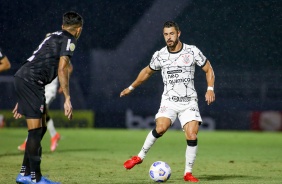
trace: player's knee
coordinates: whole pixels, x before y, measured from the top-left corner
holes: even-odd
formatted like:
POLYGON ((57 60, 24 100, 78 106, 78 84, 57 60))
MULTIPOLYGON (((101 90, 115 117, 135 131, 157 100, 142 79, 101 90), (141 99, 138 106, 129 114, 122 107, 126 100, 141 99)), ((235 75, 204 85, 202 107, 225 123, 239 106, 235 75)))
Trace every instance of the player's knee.
POLYGON ((155 129, 158 134, 162 135, 167 131, 168 127, 162 125, 158 125, 158 127, 157 125, 155 129))
POLYGON ((187 134, 187 139, 190 140, 196 140, 197 138, 197 134, 193 132, 192 134, 192 132, 187 134))

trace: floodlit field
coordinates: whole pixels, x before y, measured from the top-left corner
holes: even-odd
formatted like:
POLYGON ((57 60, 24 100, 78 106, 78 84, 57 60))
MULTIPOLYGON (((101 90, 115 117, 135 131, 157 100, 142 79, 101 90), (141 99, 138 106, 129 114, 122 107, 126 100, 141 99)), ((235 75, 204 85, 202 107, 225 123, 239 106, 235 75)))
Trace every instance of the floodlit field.
MULTIPOLYGON (((149 130, 124 130, 102 129, 58 129, 62 136, 59 146, 54 153, 50 153, 50 134, 46 132, 43 143, 42 171, 43 175, 48 176, 51 180, 58 181, 64 184, 125 184, 129 183, 136 184, 155 183, 148 177, 148 171, 150 166, 154 161, 161 160, 166 161, 170 166, 172 170, 172 175, 168 183, 174 184, 183 183, 184 161, 184 156, 186 145, 183 132, 181 131, 170 130, 164 136, 158 140, 148 154, 143 163, 128 171, 123 168, 123 162, 131 156, 138 153, 149 130)), ((238 132, 228 131, 206 132, 203 131, 199 133, 198 140, 199 146, 197 159, 194 167, 193 174, 200 179, 200 183, 217 184, 282 184, 282 133, 250 132, 238 132)), ((0 184, 10 184, 15 183, 15 178, 20 169, 23 156, 22 152, 17 151, 17 146, 21 144, 27 134, 25 129, 5 129, 0 129, 0 184)))

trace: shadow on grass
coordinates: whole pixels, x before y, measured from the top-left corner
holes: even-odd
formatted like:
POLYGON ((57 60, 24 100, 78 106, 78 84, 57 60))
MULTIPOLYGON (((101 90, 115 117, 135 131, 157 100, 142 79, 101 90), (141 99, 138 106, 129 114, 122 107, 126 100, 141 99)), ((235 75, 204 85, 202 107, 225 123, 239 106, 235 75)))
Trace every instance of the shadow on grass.
POLYGON ((18 151, 20 152, 8 153, 4 153, 0 154, 0 159, 1 157, 12 156, 17 156, 22 155, 25 153, 23 152, 22 152, 18 151))
POLYGON ((220 180, 236 179, 240 179, 239 178, 243 179, 247 179, 258 178, 256 177, 251 176, 239 175, 203 175, 199 177, 198 176, 199 180, 213 181, 220 180))
MULTIPOLYGON (((205 181, 216 181, 221 182, 225 180, 233 180, 235 181, 237 179, 249 179, 256 178, 257 180, 257 177, 250 176, 238 175, 203 175, 198 177, 199 180, 204 182, 205 181)), ((129 182, 115 182, 115 184, 143 184, 148 183, 148 184, 152 183, 152 184, 157 182, 145 180, 147 181, 141 180, 139 181, 137 180, 129 182)), ((177 179, 171 179, 166 183, 175 184, 184 183, 184 180, 181 178, 177 179)), ((229 182, 227 181, 226 181, 227 183, 229 182)))
MULTIPOLYGON (((59 153, 72 152, 94 152, 103 151, 107 151, 103 149, 89 148, 78 148, 76 149, 65 149, 59 150, 58 148, 55 152, 59 153)), ((42 154, 51 154, 54 152, 48 151, 47 151, 42 154)))
MULTIPOLYGON (((59 150, 59 149, 54 152, 60 153, 69 152, 91 152, 106 151, 101 149, 87 148, 81 148, 79 149, 67 149, 59 150)), ((22 155, 25 153, 22 151, 17 151, 19 152, 3 153, 0 154, 0 159, 1 157, 12 156, 17 156, 22 155)), ((46 155, 53 154, 53 152, 45 150, 47 151, 44 151, 43 149, 43 155, 46 155)))

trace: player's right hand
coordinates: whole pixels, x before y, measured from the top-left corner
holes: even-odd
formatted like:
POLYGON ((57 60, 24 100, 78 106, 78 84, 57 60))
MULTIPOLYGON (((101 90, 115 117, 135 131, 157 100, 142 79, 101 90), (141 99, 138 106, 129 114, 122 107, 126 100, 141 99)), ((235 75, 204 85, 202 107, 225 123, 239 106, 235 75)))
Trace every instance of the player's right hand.
POLYGON ((72 118, 72 109, 73 111, 72 106, 70 100, 70 98, 67 98, 65 101, 64 106, 64 110, 65 116, 67 116, 70 121, 72 118))
POLYGON ((128 89, 130 88, 128 88, 124 89, 120 94, 120 98, 121 97, 128 95, 133 91, 128 89))
POLYGON ((18 113, 17 111, 18 107, 18 103, 16 103, 15 107, 12 112, 14 113, 13 117, 16 119, 18 119, 22 117, 22 114, 18 113))

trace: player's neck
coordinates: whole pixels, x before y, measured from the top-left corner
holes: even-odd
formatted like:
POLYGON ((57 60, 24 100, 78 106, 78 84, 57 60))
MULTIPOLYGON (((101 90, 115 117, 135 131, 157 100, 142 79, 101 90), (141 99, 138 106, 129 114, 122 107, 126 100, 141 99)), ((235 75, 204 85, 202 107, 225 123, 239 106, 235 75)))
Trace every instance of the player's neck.
POLYGON ((171 52, 179 52, 182 48, 182 44, 179 40, 178 43, 173 47, 168 47, 170 53, 171 52))

